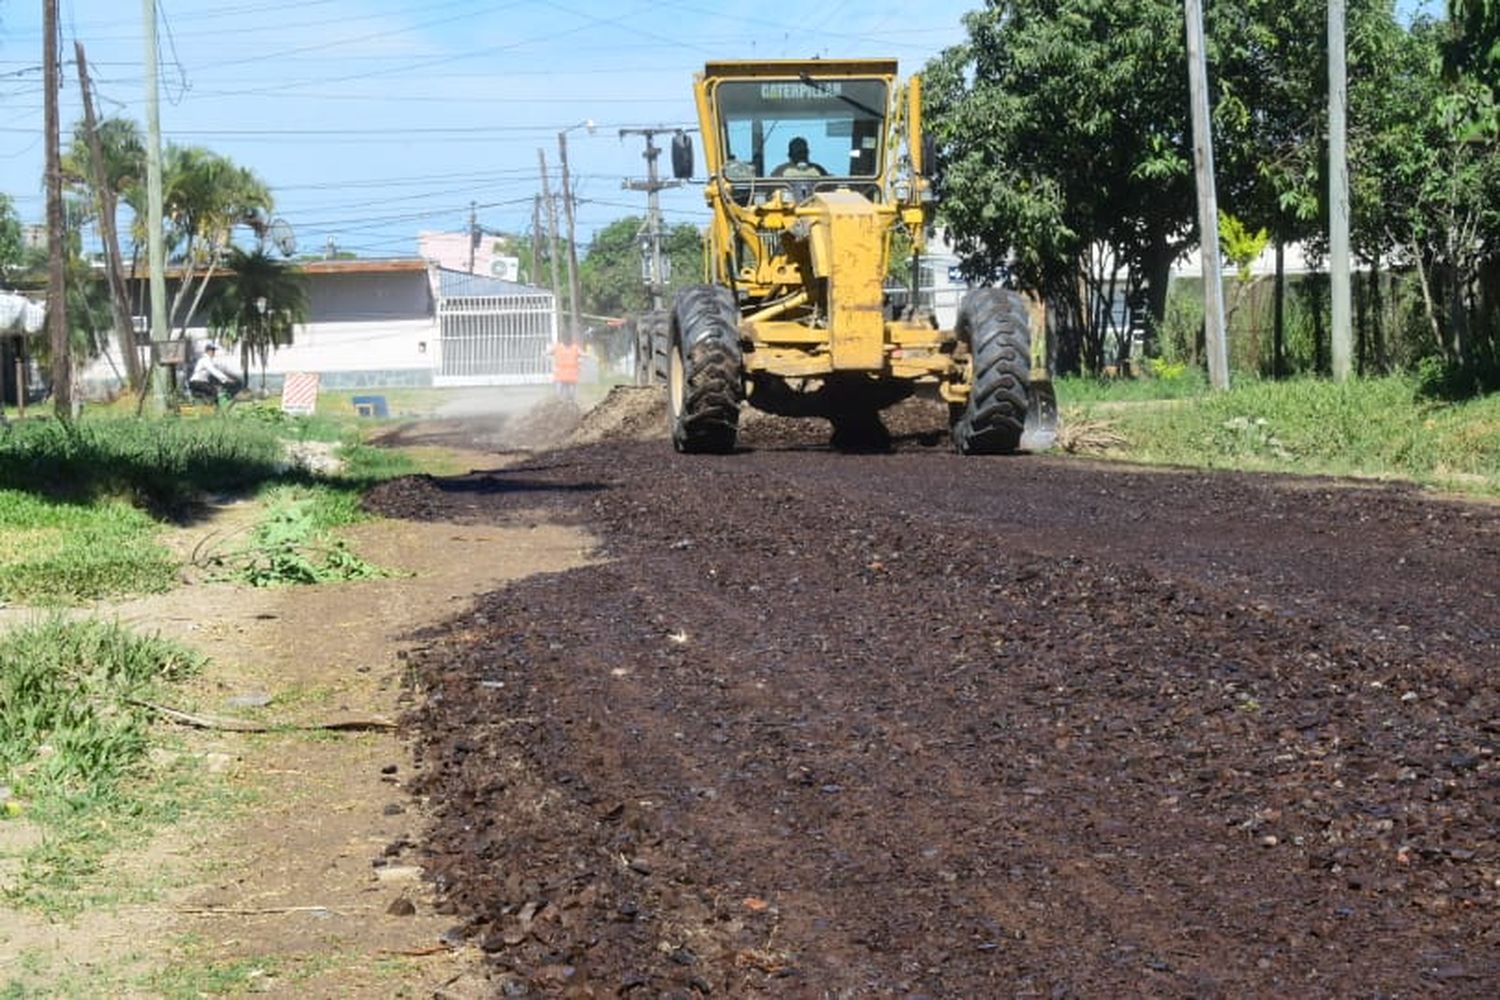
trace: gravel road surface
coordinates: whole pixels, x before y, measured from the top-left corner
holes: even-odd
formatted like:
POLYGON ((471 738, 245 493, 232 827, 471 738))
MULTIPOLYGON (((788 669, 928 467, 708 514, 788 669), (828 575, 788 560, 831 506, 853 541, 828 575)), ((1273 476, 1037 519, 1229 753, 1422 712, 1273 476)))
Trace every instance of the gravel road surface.
POLYGON ((380 486, 367 503, 387 516, 472 523, 582 522, 599 537, 598 564, 510 586, 424 640, 411 659, 416 706, 408 719, 436 823, 418 850, 459 927, 491 957, 496 995, 674 997, 1493 996, 1500 987, 1500 693, 1500 517, 1495 506, 1434 498, 1407 486, 1125 468, 1063 457, 958 458, 935 432, 898 425, 894 454, 836 454, 801 426, 768 420, 748 427, 736 456, 676 456, 663 440, 606 440, 451 479, 409 478, 380 486))

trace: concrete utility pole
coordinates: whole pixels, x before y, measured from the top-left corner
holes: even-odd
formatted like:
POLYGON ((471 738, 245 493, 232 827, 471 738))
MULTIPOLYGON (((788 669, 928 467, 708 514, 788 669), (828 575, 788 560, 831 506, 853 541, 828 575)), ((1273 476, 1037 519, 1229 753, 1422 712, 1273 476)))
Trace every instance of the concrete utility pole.
POLYGON ((1200 0, 1185 0, 1187 44, 1196 181, 1198 196, 1202 269, 1204 287, 1206 344, 1211 387, 1217 390, 1228 390, 1229 376, 1221 270, 1217 229, 1218 225, 1202 11, 1200 0))
POLYGON ((659 180, 657 161, 662 151, 654 143, 655 135, 669 132, 676 134, 677 129, 655 128, 630 129, 626 128, 618 130, 622 140, 628 135, 642 135, 645 139, 645 149, 642 155, 648 165, 648 178, 644 181, 628 179, 621 183, 624 190, 645 191, 648 196, 648 210, 646 222, 645 240, 649 249, 649 269, 646 279, 652 310, 659 311, 665 309, 667 278, 664 267, 662 219, 659 201, 659 192, 664 189, 678 187, 682 182, 678 180, 659 180))
POLYGON ((1327 16, 1329 80, 1329 193, 1330 215, 1331 363, 1333 379, 1346 382, 1352 372, 1351 290, 1349 228, 1349 183, 1346 150, 1346 45, 1344 0, 1329 0, 1327 16))
POLYGON ((52 391, 56 416, 63 421, 72 418, 71 365, 66 314, 65 245, 60 154, 58 94, 60 79, 58 56, 58 17, 56 0, 44 0, 44 113, 48 240, 48 326, 52 358, 52 391))
MULTIPOLYGON (((146 146, 148 225, 148 260, 150 277, 151 337, 152 341, 166 341, 169 337, 166 296, 161 147, 158 86, 156 13, 155 0, 143 0, 143 12, 145 23, 145 72, 147 111, 147 139, 146 146)), ((164 407, 167 394, 166 371, 162 365, 153 365, 153 378, 157 399, 164 407)))
POLYGON ((549 257, 551 282, 550 287, 553 294, 555 307, 560 306, 559 283, 557 256, 557 224, 555 206, 551 193, 545 152, 539 148, 538 153, 542 185, 542 198, 546 208, 548 227, 549 257))
POLYGON ((131 389, 139 389, 142 382, 141 360, 135 344, 134 326, 120 253, 115 216, 117 202, 114 191, 110 189, 93 102, 84 45, 75 39, 75 51, 85 117, 85 126, 98 205, 100 234, 106 251, 106 269, 117 341, 131 389))

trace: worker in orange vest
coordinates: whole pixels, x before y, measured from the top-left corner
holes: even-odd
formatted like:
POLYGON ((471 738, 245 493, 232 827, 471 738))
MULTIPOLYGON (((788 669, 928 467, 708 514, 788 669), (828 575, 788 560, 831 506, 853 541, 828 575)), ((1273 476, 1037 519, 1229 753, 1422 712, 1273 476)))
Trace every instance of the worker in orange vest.
POLYGON ((565 334, 553 347, 553 380, 558 398, 571 401, 575 400, 580 368, 581 347, 565 334))

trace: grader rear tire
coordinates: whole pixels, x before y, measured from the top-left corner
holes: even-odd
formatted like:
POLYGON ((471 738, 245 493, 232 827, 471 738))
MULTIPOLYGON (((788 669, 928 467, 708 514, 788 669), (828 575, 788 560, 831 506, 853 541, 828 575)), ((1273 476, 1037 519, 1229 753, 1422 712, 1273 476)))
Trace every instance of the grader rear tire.
POLYGON ((636 382, 640 386, 665 385, 668 377, 670 345, 670 315, 663 311, 653 311, 641 315, 637 321, 636 366, 636 382))
POLYGON ((956 325, 957 337, 969 347, 972 364, 972 378, 967 403, 951 408, 953 445, 962 454, 1012 454, 1019 449, 1027 415, 1030 368, 1030 338, 1028 314, 1022 297, 1005 289, 985 288, 969 292, 961 303, 956 325))
POLYGON ((719 285, 693 285, 678 292, 672 317, 669 379, 669 424, 674 447, 684 453, 727 453, 733 451, 737 440, 739 411, 744 397, 743 364, 738 327, 739 312, 732 292, 719 285))

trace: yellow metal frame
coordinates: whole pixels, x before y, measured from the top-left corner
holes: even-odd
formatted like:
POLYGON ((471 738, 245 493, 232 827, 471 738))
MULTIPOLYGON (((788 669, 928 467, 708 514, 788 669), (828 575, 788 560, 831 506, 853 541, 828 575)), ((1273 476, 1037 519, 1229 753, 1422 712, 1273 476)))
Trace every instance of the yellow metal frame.
MULTIPOLYGON (((920 79, 900 83, 895 59, 714 61, 693 82, 708 181, 704 196, 713 213, 704 246, 706 278, 735 289, 747 311, 741 322, 741 334, 751 345, 745 356, 746 371, 791 378, 854 372, 945 383, 965 382, 962 367, 954 363, 952 333, 920 324, 886 321, 883 310, 883 284, 896 232, 905 230, 916 254, 923 248, 929 199, 922 160, 920 79), (758 179, 754 185, 764 198, 736 200, 737 188, 725 174, 724 134, 717 112, 717 91, 724 81, 846 80, 852 77, 881 81, 888 94, 878 174, 868 180, 832 182, 798 203, 789 184, 758 179)), ((967 395, 967 384, 954 384, 941 391, 967 395)))

